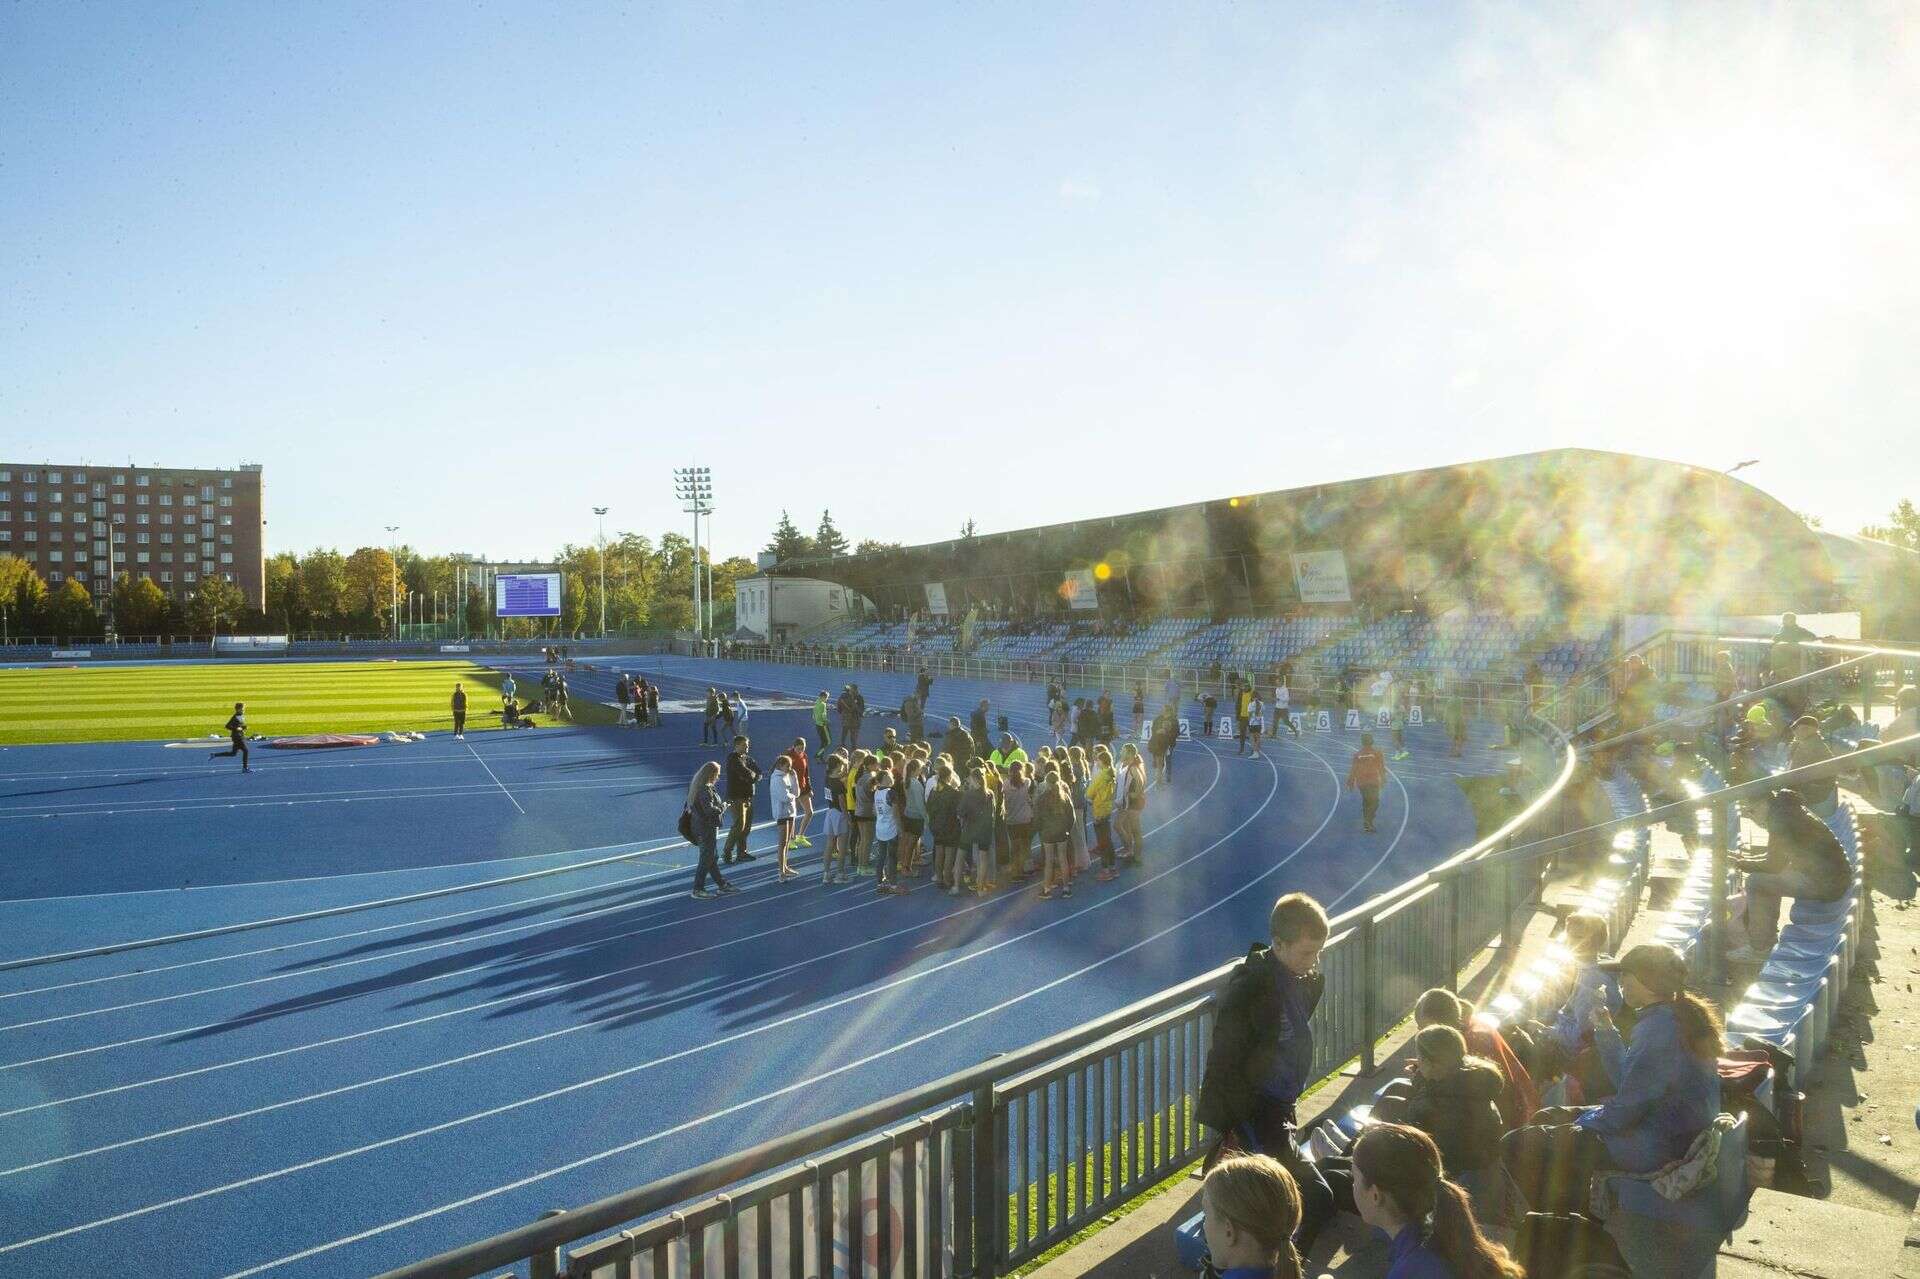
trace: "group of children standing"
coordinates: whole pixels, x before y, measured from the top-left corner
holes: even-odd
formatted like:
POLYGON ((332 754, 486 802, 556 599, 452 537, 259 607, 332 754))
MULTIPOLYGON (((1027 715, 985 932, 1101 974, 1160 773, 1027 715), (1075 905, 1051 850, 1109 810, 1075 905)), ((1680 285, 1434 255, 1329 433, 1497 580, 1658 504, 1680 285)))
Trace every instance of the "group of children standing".
POLYGON ((625 723, 630 715, 636 727, 660 726, 659 689, 643 676, 631 678, 623 672, 617 675, 615 683, 615 696, 621 710, 621 722, 625 723))
MULTIPOLYGON (((879 893, 905 894, 908 880, 925 875, 951 894, 996 892, 1003 876, 1009 884, 1038 879, 1041 898, 1070 897, 1074 878, 1100 860, 1096 879, 1113 880, 1121 863, 1137 863, 1145 850, 1141 818, 1149 786, 1144 762, 1134 744, 1123 745, 1117 759, 1107 746, 1041 747, 1032 757, 1009 735, 994 752, 959 757, 924 742, 898 743, 883 751, 835 749, 824 760, 825 832, 824 883, 846 883, 855 875, 873 875, 879 893)), ((797 754, 804 759, 804 743, 797 740, 795 750, 775 761, 774 813, 781 826, 781 862, 790 839, 804 840, 801 788, 779 780, 797 754)))

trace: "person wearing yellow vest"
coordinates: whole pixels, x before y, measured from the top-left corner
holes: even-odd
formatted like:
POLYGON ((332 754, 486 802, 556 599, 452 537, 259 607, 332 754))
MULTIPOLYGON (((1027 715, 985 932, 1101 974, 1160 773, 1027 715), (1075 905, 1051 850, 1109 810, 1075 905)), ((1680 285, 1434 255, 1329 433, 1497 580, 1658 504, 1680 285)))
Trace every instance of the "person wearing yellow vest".
POLYGON ((1237 755, 1246 752, 1251 703, 1253 696, 1251 688, 1246 682, 1240 681, 1235 692, 1235 714, 1237 755))
POLYGON ((989 758, 994 767, 1005 772, 1013 763, 1028 763, 1029 757, 1014 736, 1009 733, 1002 735, 1000 746, 992 752, 989 758))

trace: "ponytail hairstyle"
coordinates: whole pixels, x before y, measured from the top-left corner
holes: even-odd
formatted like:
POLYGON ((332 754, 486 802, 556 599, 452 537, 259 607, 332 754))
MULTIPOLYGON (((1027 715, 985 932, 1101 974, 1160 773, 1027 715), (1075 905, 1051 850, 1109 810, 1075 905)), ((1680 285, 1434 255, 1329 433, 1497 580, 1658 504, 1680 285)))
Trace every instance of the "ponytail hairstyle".
POLYGON ((1718 1014, 1712 1007, 1698 996, 1682 990, 1671 1000, 1684 1047, 1695 1057, 1712 1063, 1719 1056, 1723 1046, 1723 1027, 1718 1014))
POLYGON ((1456 1279, 1526 1279, 1525 1271, 1504 1248, 1482 1235, 1466 1192, 1444 1177, 1441 1153, 1431 1137, 1416 1128, 1399 1124, 1376 1124, 1366 1128, 1352 1150, 1353 1165, 1367 1183, 1387 1197, 1397 1213, 1418 1232, 1426 1246, 1450 1268, 1456 1279))
POLYGON ((1203 1202, 1208 1214, 1223 1217, 1260 1246, 1276 1279, 1303 1279, 1303 1266, 1292 1240, 1302 1218, 1302 1198, 1292 1175, 1275 1159, 1262 1155, 1238 1155, 1221 1160, 1207 1175, 1203 1184, 1203 1202))

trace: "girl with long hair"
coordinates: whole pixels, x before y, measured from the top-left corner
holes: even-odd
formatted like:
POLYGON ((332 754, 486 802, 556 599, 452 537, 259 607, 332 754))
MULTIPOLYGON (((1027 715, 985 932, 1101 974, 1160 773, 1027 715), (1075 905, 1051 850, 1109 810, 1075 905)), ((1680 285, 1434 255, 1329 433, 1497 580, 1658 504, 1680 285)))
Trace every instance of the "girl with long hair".
POLYGON ((1487 1239, 1479 1228, 1466 1192, 1445 1178, 1440 1150, 1431 1137, 1414 1127, 1399 1124, 1379 1124, 1366 1127, 1351 1152, 1354 1205, 1364 1221, 1387 1234, 1391 1243, 1385 1279, 1430 1279, 1443 1274, 1452 1279, 1525 1279, 1524 1269, 1499 1245, 1487 1239))
POLYGON ((1292 1240, 1303 1215, 1299 1189, 1285 1166, 1267 1155, 1242 1155, 1223 1159, 1208 1172, 1203 1184, 1204 1230, 1212 1272, 1222 1279, 1301 1279, 1304 1268, 1292 1240))

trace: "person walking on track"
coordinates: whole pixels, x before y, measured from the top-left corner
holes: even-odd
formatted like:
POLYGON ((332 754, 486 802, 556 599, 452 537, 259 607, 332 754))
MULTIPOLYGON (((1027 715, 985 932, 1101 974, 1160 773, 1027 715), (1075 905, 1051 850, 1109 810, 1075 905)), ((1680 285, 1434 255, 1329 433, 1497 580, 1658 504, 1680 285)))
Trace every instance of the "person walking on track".
POLYGON ((239 756, 242 761, 242 773, 250 772, 250 756, 246 739, 245 706, 244 702, 235 702, 234 712, 224 726, 230 737, 230 748, 223 752, 212 752, 209 759, 239 756))
POLYGON ((831 749, 832 743, 828 728, 829 706, 827 690, 821 690, 812 708, 812 721, 822 754, 831 749))
POLYGON ((453 735, 455 740, 464 740, 464 730, 467 708, 467 697, 461 682, 456 681, 451 700, 451 708, 453 724, 453 735))
POLYGON ((710 899, 716 894, 705 887, 710 877, 719 893, 732 893, 740 891, 723 877, 716 856, 717 835, 724 807, 714 785, 720 775, 720 765, 710 760, 697 771, 690 785, 683 817, 683 833, 700 851, 691 895, 697 899, 710 899))
POLYGON ((724 849, 724 861, 729 864, 739 861, 753 861, 756 857, 748 851, 748 839, 751 827, 751 812, 754 790, 762 775, 760 767, 748 755, 749 739, 743 735, 733 738, 733 750, 726 758, 726 802, 734 818, 724 849))
POLYGON ((1363 831, 1369 833, 1374 832, 1380 794, 1385 778, 1385 758, 1376 747, 1371 733, 1362 733, 1360 749, 1354 755, 1346 781, 1346 786, 1359 792, 1362 803, 1363 831))
POLYGON ((856 685, 849 682, 837 702, 842 731, 842 744, 849 750, 857 749, 861 724, 865 711, 865 702, 856 685))
POLYGON ((723 704, 716 689, 710 686, 707 690, 704 712, 702 745, 718 741, 716 730, 721 717, 723 704))

